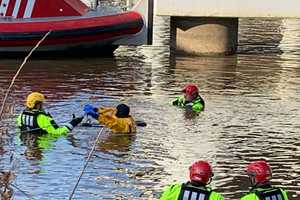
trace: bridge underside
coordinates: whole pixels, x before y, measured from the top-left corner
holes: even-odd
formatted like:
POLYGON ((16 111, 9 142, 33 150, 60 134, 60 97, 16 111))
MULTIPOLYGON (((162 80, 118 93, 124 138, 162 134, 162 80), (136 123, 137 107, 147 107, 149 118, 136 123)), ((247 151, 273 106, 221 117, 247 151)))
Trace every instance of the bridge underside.
POLYGON ((235 54, 237 49, 238 39, 238 18, 212 18, 190 17, 171 17, 171 48, 179 53, 187 53, 191 55, 226 55, 235 54))
POLYGON ((253 18, 269 18, 273 17, 278 18, 300 18, 300 0, 234 0, 171 0, 156 0, 156 14, 159 15, 171 16, 194 17, 233 17, 238 18, 242 17, 253 18))
POLYGON ((236 53, 238 42, 238 18, 242 17, 251 18, 300 18, 300 0, 252 0, 250 1, 244 0, 163 0, 156 0, 156 14, 158 15, 171 17, 171 47, 180 52, 184 52, 189 54, 206 55, 232 54, 236 53))

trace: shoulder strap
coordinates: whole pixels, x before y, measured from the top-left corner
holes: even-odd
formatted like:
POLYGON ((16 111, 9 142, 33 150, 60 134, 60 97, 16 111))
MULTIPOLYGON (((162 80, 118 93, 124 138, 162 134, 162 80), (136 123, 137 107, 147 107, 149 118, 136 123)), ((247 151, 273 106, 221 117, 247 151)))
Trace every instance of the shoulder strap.
POLYGON ((188 183, 183 183, 182 186, 180 194, 178 200, 209 200, 210 195, 212 191, 207 189, 193 186, 188 183))

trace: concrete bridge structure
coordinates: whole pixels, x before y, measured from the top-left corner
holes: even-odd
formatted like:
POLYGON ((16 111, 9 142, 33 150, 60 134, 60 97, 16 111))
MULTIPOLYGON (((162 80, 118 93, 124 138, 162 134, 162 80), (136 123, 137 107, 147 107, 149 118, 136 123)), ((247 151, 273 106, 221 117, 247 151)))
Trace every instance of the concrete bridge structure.
POLYGON ((236 53, 238 42, 238 18, 244 17, 245 18, 300 18, 300 0, 156 0, 155 5, 155 9, 156 15, 167 16, 171 16, 171 47, 176 49, 178 51, 182 51, 186 53, 199 55, 208 54, 223 54, 227 55, 236 53))

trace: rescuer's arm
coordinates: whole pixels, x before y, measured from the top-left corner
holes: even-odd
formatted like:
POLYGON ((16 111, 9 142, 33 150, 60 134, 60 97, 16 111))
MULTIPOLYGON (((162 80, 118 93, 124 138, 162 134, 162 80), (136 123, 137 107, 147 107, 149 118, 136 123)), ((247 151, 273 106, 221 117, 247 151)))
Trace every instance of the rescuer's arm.
POLYGON ((59 127, 55 122, 51 116, 43 115, 45 114, 40 114, 37 118, 38 127, 50 134, 57 135, 65 135, 68 133, 76 126, 82 121, 83 117, 73 119, 71 122, 66 124, 66 125, 59 127))

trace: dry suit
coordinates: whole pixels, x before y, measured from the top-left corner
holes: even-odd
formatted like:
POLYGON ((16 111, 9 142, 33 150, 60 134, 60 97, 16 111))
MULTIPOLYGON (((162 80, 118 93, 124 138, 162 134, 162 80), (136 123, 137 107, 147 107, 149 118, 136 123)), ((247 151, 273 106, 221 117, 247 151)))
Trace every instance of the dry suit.
POLYGON ((21 128, 21 132, 34 133, 46 133, 54 135, 65 135, 81 122, 82 118, 77 118, 73 119, 70 123, 68 123, 63 126, 59 127, 55 122, 51 115, 43 110, 30 109, 26 109, 18 116, 17 121, 17 126, 21 128))
POLYGON ((186 101, 185 97, 184 96, 180 96, 176 98, 172 103, 172 105, 173 105, 185 108, 189 108, 189 107, 193 109, 195 112, 199 112, 203 110, 204 110, 205 104, 203 99, 199 96, 193 101, 191 102, 186 101))
POLYGON ((117 110, 116 108, 112 108, 108 107, 110 108, 100 108, 98 109, 99 115, 98 119, 99 123, 104 125, 111 129, 112 132, 115 133, 128 134, 135 133, 136 131, 136 127, 134 119, 129 115, 126 117, 118 117, 116 116, 117 110))

